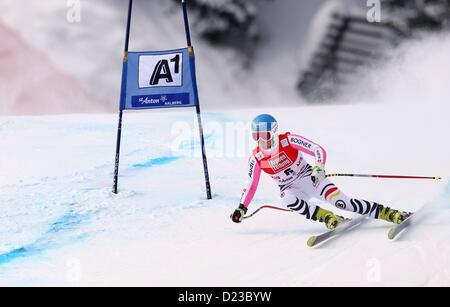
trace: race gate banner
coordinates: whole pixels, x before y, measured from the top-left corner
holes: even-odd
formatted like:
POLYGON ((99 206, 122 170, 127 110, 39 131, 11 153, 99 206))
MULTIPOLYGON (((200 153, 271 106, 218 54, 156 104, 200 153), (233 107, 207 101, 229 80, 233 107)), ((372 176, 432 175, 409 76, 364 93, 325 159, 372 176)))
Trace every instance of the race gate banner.
POLYGON ((129 52, 126 60, 123 74, 123 78, 126 78, 122 89, 121 110, 152 109, 159 108, 192 107, 198 105, 198 99, 196 94, 195 69, 195 58, 189 55, 189 50, 186 48, 177 50, 150 52, 129 52))

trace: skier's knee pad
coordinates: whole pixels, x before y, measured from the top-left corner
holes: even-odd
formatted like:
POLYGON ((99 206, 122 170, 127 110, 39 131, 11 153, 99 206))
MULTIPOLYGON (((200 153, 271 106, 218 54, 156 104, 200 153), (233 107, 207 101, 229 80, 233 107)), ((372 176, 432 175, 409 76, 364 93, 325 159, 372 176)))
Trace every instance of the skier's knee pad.
POLYGON ((333 203, 337 208, 348 211, 358 213, 364 215, 371 213, 377 208, 377 204, 375 204, 372 202, 360 199, 351 198, 353 199, 351 199, 343 195, 343 197, 340 197, 333 202, 333 203))
POLYGON ((346 199, 342 199, 340 198, 334 201, 334 206, 338 208, 344 210, 346 210, 353 211, 347 207, 350 205, 344 200, 346 199))
POLYGON ((341 192, 339 190, 339 194, 335 197, 330 200, 331 203, 336 207, 342 210, 353 211, 354 211, 352 206, 350 198, 341 192))

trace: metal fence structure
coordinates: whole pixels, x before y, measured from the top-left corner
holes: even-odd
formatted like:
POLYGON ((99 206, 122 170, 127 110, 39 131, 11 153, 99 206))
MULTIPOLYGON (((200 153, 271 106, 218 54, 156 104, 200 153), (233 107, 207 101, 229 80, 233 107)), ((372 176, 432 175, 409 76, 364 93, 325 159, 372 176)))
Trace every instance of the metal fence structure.
POLYGON ((309 60, 308 67, 301 75, 298 87, 302 95, 310 102, 325 101, 338 95, 342 86, 361 76, 363 72, 361 68, 387 57, 386 50, 394 48, 403 41, 414 36, 418 30, 437 30, 447 26, 450 14, 450 0, 432 1, 419 0, 414 1, 384 0, 383 7, 388 12, 384 13, 384 18, 379 22, 369 22, 363 10, 361 14, 336 12, 331 14, 330 21, 318 47, 309 60))

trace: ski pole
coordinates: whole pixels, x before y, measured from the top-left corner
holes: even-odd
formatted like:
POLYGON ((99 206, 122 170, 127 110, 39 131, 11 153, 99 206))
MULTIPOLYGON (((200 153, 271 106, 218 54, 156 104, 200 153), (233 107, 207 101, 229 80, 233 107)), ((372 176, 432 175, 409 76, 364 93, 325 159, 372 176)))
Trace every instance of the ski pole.
MULTIPOLYGON (((336 173, 334 174, 330 174, 326 175, 327 178, 332 177, 359 177, 372 178, 395 179, 420 179, 435 180, 437 181, 442 180, 442 177, 436 176, 432 177, 420 176, 412 176, 390 175, 382 175, 360 174, 352 174, 336 173)), ((252 217, 256 214, 263 209, 270 209, 288 212, 292 212, 292 210, 287 209, 274 206, 270 205, 263 205, 256 210, 252 213, 243 217, 243 219, 247 219, 252 217)))
POLYGON ((328 177, 360 177, 373 178, 394 179, 422 179, 435 180, 437 181, 442 180, 442 177, 436 176, 432 177, 418 176, 408 176, 388 175, 380 175, 360 174, 345 174, 338 173, 334 174, 329 174, 325 176, 328 177))
POLYGON ((292 212, 292 210, 287 209, 273 206, 269 205, 263 205, 252 213, 243 217, 243 219, 247 219, 252 217, 256 214, 263 209, 272 209, 282 211, 288 212, 292 212))

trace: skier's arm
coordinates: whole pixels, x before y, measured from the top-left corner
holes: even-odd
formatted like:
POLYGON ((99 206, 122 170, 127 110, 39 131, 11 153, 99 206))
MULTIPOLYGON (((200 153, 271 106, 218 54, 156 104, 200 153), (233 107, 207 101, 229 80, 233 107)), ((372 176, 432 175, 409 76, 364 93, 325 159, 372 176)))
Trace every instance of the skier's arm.
POLYGON ((248 179, 247 185, 243 192, 240 203, 242 205, 246 208, 249 206, 256 192, 260 177, 261 173, 261 168, 254 155, 252 155, 249 160, 249 164, 248 179))
POLYGON ((295 148, 307 154, 315 157, 316 165, 325 165, 327 156, 326 152, 324 148, 318 144, 311 141, 301 136, 293 134, 289 134, 288 137, 289 143, 295 148))

